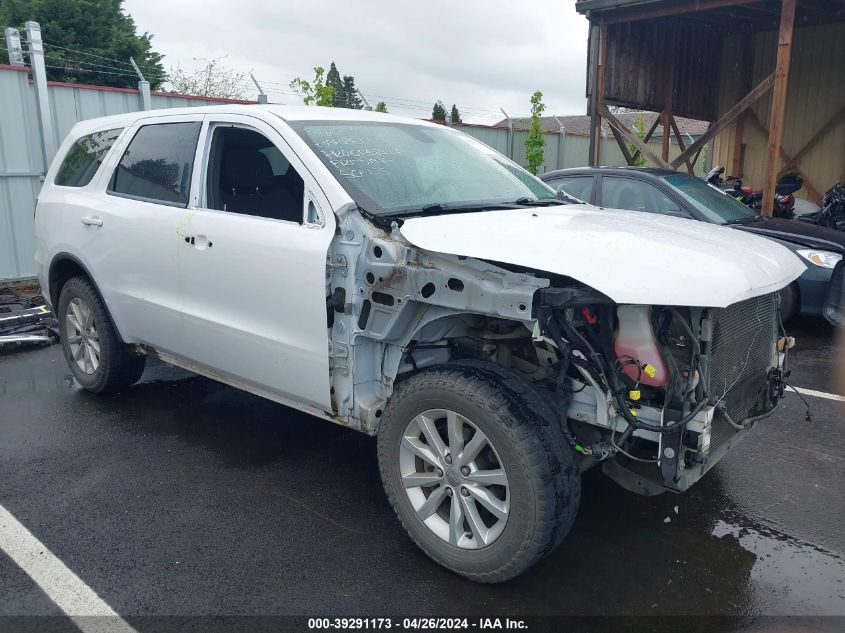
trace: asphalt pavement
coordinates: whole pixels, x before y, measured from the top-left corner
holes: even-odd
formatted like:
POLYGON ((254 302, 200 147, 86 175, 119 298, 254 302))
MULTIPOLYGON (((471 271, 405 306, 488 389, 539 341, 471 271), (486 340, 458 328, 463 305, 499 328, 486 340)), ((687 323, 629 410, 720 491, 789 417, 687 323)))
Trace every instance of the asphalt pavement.
MULTIPOLYGON (((385 499, 378 476, 374 439, 214 382, 158 364, 150 364, 141 383, 115 396, 93 396, 73 384, 58 345, 0 354, 0 505, 117 613, 142 632, 152 616, 325 615, 365 616, 461 614, 493 617, 559 615, 720 615, 718 630, 748 629, 774 615, 807 616, 829 625, 845 614, 845 402, 808 396, 814 421, 806 422, 803 402, 794 394, 689 492, 646 498, 627 493, 597 472, 586 473, 580 514, 568 539, 551 555, 522 577, 501 585, 477 585, 440 568, 417 549, 403 531, 385 499)), ((837 394, 832 329, 819 320, 804 320, 793 328, 799 340, 793 355, 794 385, 837 394)), ((31 577, 0 549, 0 627, 18 616, 61 616, 62 612, 31 577)))

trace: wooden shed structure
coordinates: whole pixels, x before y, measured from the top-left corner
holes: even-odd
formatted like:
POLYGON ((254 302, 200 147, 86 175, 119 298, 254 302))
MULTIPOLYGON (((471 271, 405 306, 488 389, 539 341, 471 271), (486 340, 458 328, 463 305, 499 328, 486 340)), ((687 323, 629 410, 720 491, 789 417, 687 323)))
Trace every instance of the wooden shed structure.
POLYGON ((776 178, 787 172, 800 174, 805 186, 797 195, 819 203, 826 188, 845 178, 845 0, 577 0, 576 9, 590 20, 587 93, 592 121, 590 158, 593 165, 601 164, 600 145, 595 142, 603 118, 608 123, 629 163, 634 160, 627 148, 628 141, 654 165, 691 169, 704 147, 713 141, 713 163, 725 165, 727 174, 764 190, 763 213, 772 214, 776 178), (650 132, 662 125, 662 156, 650 151, 607 107, 613 105, 660 112, 650 132), (710 121, 709 131, 685 148, 673 117, 680 116, 710 121), (674 133, 683 152, 669 161, 669 136, 674 133))

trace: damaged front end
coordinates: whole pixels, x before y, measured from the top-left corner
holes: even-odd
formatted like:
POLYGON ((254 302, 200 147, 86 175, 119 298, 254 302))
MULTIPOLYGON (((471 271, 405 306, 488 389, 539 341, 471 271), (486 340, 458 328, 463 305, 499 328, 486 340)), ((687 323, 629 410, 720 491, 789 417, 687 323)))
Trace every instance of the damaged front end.
POLYGON ((618 305, 593 290, 577 286, 544 288, 536 293, 535 309, 539 330, 534 337, 549 340, 558 350, 559 383, 565 382, 570 393, 567 415, 575 449, 583 456, 583 469, 601 463, 605 473, 627 489, 642 494, 657 494, 665 490, 684 491, 699 479, 761 419, 771 414, 785 390, 787 339, 781 337, 777 293, 765 294, 722 308, 628 305, 618 305))

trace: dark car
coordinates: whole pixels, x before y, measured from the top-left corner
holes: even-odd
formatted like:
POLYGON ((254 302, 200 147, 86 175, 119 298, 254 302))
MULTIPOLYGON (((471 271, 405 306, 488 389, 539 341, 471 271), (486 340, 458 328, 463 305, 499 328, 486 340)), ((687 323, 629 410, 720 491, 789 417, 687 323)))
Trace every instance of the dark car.
POLYGON ((563 194, 600 207, 626 209, 674 216, 723 225, 764 236, 779 242, 797 254, 807 266, 806 272, 782 292, 782 313, 788 318, 796 314, 825 315, 825 303, 834 269, 845 253, 845 233, 793 220, 766 218, 694 175, 666 169, 627 167, 566 168, 542 174, 540 178, 563 194))

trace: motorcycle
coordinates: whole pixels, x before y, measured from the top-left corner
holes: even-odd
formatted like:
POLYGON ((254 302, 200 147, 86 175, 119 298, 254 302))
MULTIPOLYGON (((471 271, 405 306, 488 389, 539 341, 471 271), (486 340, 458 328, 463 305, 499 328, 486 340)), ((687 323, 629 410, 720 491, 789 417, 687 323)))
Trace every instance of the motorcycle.
MULTIPOLYGON (((722 190, 745 205, 759 212, 762 208, 763 192, 749 187, 744 187, 740 178, 723 179, 722 175, 725 170, 724 166, 716 166, 707 173, 704 178, 710 184, 722 190)), ((786 174, 777 180, 775 195, 775 202, 772 216, 787 219, 795 219, 795 199, 794 195, 803 185, 803 180, 796 174, 786 174)))
POLYGON ((845 232, 845 183, 838 182, 829 189, 825 194, 822 203, 822 209, 816 212, 805 215, 798 218, 799 221, 815 224, 831 228, 845 232))

